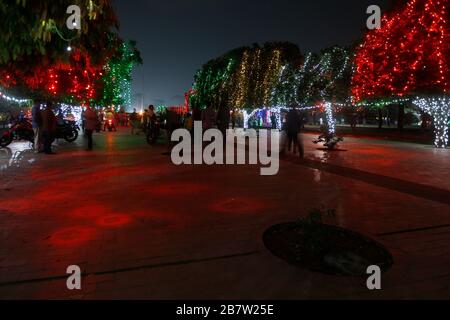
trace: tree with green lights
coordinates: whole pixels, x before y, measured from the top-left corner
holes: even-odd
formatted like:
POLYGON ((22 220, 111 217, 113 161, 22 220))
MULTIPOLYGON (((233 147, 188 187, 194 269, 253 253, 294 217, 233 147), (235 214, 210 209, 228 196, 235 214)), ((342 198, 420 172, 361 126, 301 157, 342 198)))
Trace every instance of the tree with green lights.
POLYGON ((350 93, 351 72, 352 68, 351 59, 351 50, 335 46, 324 50, 319 54, 308 54, 303 65, 298 71, 297 79, 298 79, 298 92, 299 99, 303 105, 314 105, 318 102, 326 101, 343 103, 348 101, 350 93))
POLYGON ((299 48, 294 44, 282 42, 273 43, 267 43, 262 46, 256 44, 251 47, 243 47, 235 49, 216 59, 210 61, 196 74, 193 89, 197 92, 191 98, 191 105, 197 108, 202 108, 211 103, 216 107, 222 104, 226 104, 231 108, 252 109, 271 106, 273 102, 273 89, 278 82, 282 66, 287 63, 297 64, 302 59, 299 48))
POLYGON ((111 59, 109 59, 107 64, 104 69, 104 74, 102 78, 103 86, 103 91, 100 99, 98 103, 103 106, 123 106, 130 107, 132 103, 131 98, 131 91, 132 71, 135 65, 142 64, 142 59, 134 41, 130 41, 122 44, 111 59))

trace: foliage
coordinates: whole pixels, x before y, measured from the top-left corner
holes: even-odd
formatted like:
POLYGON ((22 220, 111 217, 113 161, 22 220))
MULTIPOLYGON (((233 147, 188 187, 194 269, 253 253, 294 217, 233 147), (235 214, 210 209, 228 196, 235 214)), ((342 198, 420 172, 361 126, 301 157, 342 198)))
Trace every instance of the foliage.
POLYGON ((324 219, 329 218, 335 219, 336 215, 336 210, 332 209, 316 208, 310 211, 306 217, 299 220, 297 224, 304 236, 303 238, 305 247, 314 252, 318 254, 322 254, 324 250, 331 245, 327 242, 328 229, 322 228, 324 224, 324 219))
POLYGON ((110 0, 104 0, 49 0, 1 0, 0 5, 0 46, 0 65, 7 65, 11 63, 20 64, 22 70, 33 67, 37 64, 52 64, 58 61, 68 59, 65 53, 67 46, 67 39, 73 39, 70 44, 92 57, 94 64, 101 64, 107 54, 109 43, 107 35, 111 33, 111 29, 119 25, 110 0), (81 9, 82 30, 71 31, 66 28, 67 8, 71 5, 78 5, 81 9))
POLYGON ((319 208, 315 208, 309 211, 307 216, 297 221, 297 224, 303 227, 305 227, 323 224, 325 218, 335 218, 336 216, 336 210, 334 209, 326 209, 323 207, 319 208))
POLYGON ((319 138, 314 141, 312 141, 316 144, 323 143, 324 147, 330 150, 335 150, 338 146, 339 143, 344 141, 343 137, 339 137, 334 133, 329 132, 326 128, 322 128, 322 133, 319 137, 319 138))
MULTIPOLYGON (((119 71, 121 80, 129 81, 132 71, 115 68, 118 64, 125 65, 130 57, 124 57, 124 44, 117 34, 118 22, 110 0, 32 0, 13 0, 11 1, 0 1, 0 14, 5 18, 0 21, 0 86, 4 86, 8 91, 17 96, 32 98, 56 99, 71 103, 91 103, 100 101, 117 102, 109 94, 109 88, 117 86, 129 96, 128 91, 120 80, 121 84, 107 82, 119 71), (66 26, 66 21, 69 16, 66 11, 70 5, 78 5, 81 9, 81 30, 69 30, 66 26), (101 97, 104 92, 106 97, 101 97)), ((139 54, 133 43, 131 53, 137 62, 141 61, 139 54)), ((115 90, 116 98, 120 95, 115 90)))
POLYGON ((302 56, 297 46, 290 43, 267 43, 262 47, 255 45, 251 48, 245 47, 236 49, 215 60, 208 62, 195 76, 194 88, 197 92, 191 100, 191 104, 202 107, 212 103, 217 106, 226 103, 229 107, 244 109, 254 109, 264 107, 303 105, 314 104, 319 101, 336 101, 343 102, 349 99, 351 68, 350 50, 335 46, 324 50, 319 54, 309 53, 306 57, 302 56))
POLYGON ((448 39, 448 21, 450 10, 447 1, 431 0, 411 0, 403 2, 383 17, 381 29, 368 32, 363 43, 356 51, 352 90, 356 101, 389 97, 399 97, 448 93, 450 89, 450 70, 449 66, 450 46, 448 39))
POLYGON ((300 103, 304 105, 309 105, 317 103, 315 102, 327 101, 344 102, 348 100, 350 90, 351 66, 351 50, 335 46, 324 50, 319 54, 309 54, 304 64, 299 72, 300 76, 299 87, 299 93, 300 103))
POLYGON ((142 64, 142 59, 134 41, 128 41, 130 42, 123 43, 114 55, 109 60, 104 69, 104 74, 102 78, 102 81, 104 85, 102 95, 98 104, 105 106, 116 105, 131 106, 131 89, 132 73, 133 67, 137 64, 142 64))
POLYGON ((204 65, 202 69, 197 72, 194 79, 194 89, 197 93, 191 97, 191 105, 201 108, 209 104, 217 106, 224 104, 234 107, 251 109, 263 106, 270 106, 272 103, 272 92, 276 82, 278 81, 281 69, 284 64, 289 63, 296 64, 301 58, 301 54, 297 46, 291 43, 277 42, 272 43, 266 43, 262 47, 256 44, 251 47, 243 47, 232 50, 221 57, 211 61, 204 65))

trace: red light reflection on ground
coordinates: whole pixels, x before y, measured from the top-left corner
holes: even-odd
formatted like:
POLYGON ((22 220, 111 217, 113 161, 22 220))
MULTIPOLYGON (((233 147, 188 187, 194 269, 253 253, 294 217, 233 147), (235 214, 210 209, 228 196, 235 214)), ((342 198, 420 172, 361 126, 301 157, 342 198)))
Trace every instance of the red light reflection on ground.
POLYGON ((148 192, 159 195, 178 195, 176 196, 188 195, 199 194, 208 190, 209 189, 208 185, 192 183, 171 183, 173 184, 168 184, 155 186, 148 189, 148 192))
POLYGON ((105 216, 98 219, 96 221, 97 224, 102 227, 112 228, 121 227, 130 223, 131 222, 131 218, 129 216, 121 214, 110 214, 112 215, 105 216))
POLYGON ((249 214, 258 212, 267 207, 261 200, 250 199, 242 197, 237 197, 221 200, 215 203, 212 203, 209 207, 210 210, 221 213, 244 214, 249 214))
POLYGON ((70 215, 76 218, 84 218, 93 219, 110 214, 111 212, 104 206, 100 204, 91 204, 77 208, 76 209, 72 211, 70 215))
POLYGON ((57 231, 51 235, 50 239, 50 243, 57 246, 73 246, 77 245, 93 240, 95 237, 95 229, 88 227, 72 227, 63 229, 57 231))

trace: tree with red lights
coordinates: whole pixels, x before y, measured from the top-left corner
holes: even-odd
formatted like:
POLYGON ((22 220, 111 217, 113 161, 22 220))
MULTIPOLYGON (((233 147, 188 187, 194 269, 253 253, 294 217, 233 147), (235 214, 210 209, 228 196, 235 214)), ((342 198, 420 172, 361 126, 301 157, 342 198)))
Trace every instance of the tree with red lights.
MULTIPOLYGON (((448 95, 450 91, 450 28, 448 22, 450 18, 450 4, 448 0, 411 0, 404 1, 383 18, 381 29, 370 31, 366 36, 362 45, 357 49, 355 57, 355 70, 352 81, 352 92, 356 102, 367 101, 375 101, 388 98, 394 103, 400 98, 406 98, 434 117, 436 132, 436 146, 440 147, 448 145, 448 133, 447 120, 450 115, 450 105, 448 95), (430 102, 425 107, 423 96, 430 102), (420 98, 420 104, 414 103, 420 98)), ((387 104, 377 104, 382 107, 387 104)))
POLYGON ((357 51, 355 59, 356 68, 353 78, 353 95, 357 101, 389 97, 399 97, 422 94, 441 94, 450 92, 450 70, 449 66, 450 54, 450 30, 447 20, 450 14, 450 4, 448 0, 411 0, 383 18, 381 29, 372 31, 367 34, 363 43, 357 51))
POLYGON ((33 1, 11 1, 7 4, 0 5, 0 15, 5 18, 0 20, 0 85, 21 96, 32 97, 51 97, 70 102, 87 102, 95 98, 96 94, 102 90, 102 77, 103 67, 122 43, 113 29, 119 25, 110 0, 91 1, 87 0, 35 0, 33 1), (81 9, 81 29, 70 30, 65 26, 69 16, 66 12, 67 8, 74 4, 78 5, 81 9))

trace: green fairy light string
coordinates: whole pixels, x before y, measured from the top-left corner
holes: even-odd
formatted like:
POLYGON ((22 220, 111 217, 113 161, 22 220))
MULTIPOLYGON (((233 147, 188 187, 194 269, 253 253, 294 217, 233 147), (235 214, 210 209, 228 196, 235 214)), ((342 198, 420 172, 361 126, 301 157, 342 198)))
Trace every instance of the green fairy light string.
POLYGON ((134 42, 130 41, 122 44, 115 56, 110 59, 104 69, 104 73, 102 79, 103 84, 104 84, 102 97, 99 103, 104 106, 123 106, 128 108, 132 106, 131 88, 132 78, 132 73, 133 69, 137 64, 141 64, 142 60, 134 42))

